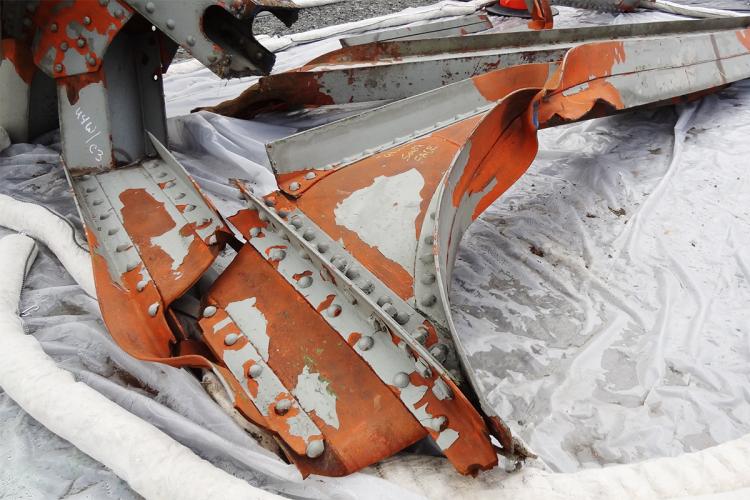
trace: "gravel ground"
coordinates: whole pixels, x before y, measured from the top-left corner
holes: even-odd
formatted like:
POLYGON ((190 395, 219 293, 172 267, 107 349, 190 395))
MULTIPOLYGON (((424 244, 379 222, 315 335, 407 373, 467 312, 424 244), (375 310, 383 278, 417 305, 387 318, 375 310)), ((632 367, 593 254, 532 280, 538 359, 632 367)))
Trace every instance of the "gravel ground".
POLYGON ((298 21, 289 29, 271 15, 263 15, 254 21, 254 34, 282 35, 306 31, 347 22, 355 21, 401 11, 407 8, 433 4, 439 0, 350 0, 339 3, 300 10, 298 21))

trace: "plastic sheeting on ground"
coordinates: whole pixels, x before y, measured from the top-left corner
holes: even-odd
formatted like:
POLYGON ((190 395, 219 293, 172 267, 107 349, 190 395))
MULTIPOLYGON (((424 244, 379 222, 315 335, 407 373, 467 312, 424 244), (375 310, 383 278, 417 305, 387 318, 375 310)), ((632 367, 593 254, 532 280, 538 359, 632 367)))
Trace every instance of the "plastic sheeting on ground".
MULTIPOLYGON (((743 254, 750 241, 749 177, 743 170, 750 146, 744 139, 750 126, 750 83, 741 83, 677 112, 672 108, 639 112, 541 132, 540 154, 528 174, 471 227, 465 239, 454 276, 452 298, 457 326, 492 405, 544 460, 534 465, 563 472, 672 455, 703 448, 750 433, 750 258, 743 254)), ((44 246, 26 283, 22 301, 25 327, 60 365, 122 406, 149 421, 218 466, 267 490, 301 498, 408 498, 406 491, 362 473, 343 479, 300 479, 296 471, 261 449, 212 403, 195 379, 185 371, 135 361, 113 345, 103 326, 94 300, 86 296, 44 246)), ((10 498, 138 498, 127 485, 102 466, 34 422, 0 392, 0 492, 10 498)), ((269 190, 275 185, 262 154, 263 142, 331 118, 335 114, 293 113, 245 122, 202 113, 171 120, 170 135, 180 159, 224 211, 240 205, 235 192, 224 183, 228 176, 244 177, 269 190)), ((14 145, 0 154, 0 192, 45 205, 80 225, 61 167, 55 134, 37 140, 41 145, 14 145)), ((177 65, 165 81, 170 116, 239 94, 251 79, 225 83, 189 62, 177 65)), ((339 46, 334 39, 279 53, 282 70, 339 46)), ((613 22, 612 16, 583 14, 561 7, 557 25, 613 22)), ((633 22, 639 14, 614 18, 633 22)))

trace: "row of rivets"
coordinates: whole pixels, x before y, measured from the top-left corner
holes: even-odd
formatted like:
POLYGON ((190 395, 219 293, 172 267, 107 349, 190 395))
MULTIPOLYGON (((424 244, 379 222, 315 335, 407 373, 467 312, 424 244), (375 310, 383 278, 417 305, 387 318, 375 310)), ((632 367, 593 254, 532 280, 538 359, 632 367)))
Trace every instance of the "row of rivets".
MULTIPOLYGON (((397 323, 404 325, 409 322, 410 316, 405 313, 400 313, 392 303, 392 299, 385 294, 376 301, 378 306, 382 308, 384 312, 395 319, 397 323)), ((349 267, 349 263, 346 257, 339 255, 335 255, 328 260, 335 267, 344 273, 347 278, 354 280, 360 276, 359 271, 349 267)), ((297 231, 303 231, 303 239, 309 241, 315 239, 316 233, 310 228, 304 228, 305 223, 301 215, 293 215, 288 224, 297 231), (305 234, 309 235, 305 239, 305 234)), ((423 326, 418 326, 411 337, 424 346, 429 334, 428 330, 423 326)), ((371 349, 374 344, 374 339, 369 336, 364 336, 358 340, 355 347, 363 352, 371 349)), ((424 360, 417 358, 421 363, 415 367, 419 373, 426 378, 430 376, 431 370, 424 360)), ((443 362, 447 357, 448 347, 442 343, 433 351, 443 362)), ((309 276, 303 276, 296 282, 298 288, 306 288, 312 285, 313 279, 309 276)), ((336 317, 341 311, 341 307, 335 304, 325 309, 325 314, 330 317, 336 317)), ((375 285, 368 279, 363 286, 365 293, 372 293, 375 285)), ((259 219, 266 222, 270 222, 269 218, 261 208, 255 208, 259 213, 259 219)), ((321 242, 316 247, 320 253, 327 253, 328 245, 321 242)), ((264 200, 263 204, 269 207, 268 210, 273 211, 274 201, 264 200)), ((260 234, 258 228, 252 228, 249 233, 254 237, 260 234)), ((403 341, 399 346, 408 350, 408 345, 403 341)), ((399 376, 398 381, 403 384, 404 378, 399 376)), ((281 238, 290 241, 285 233, 281 238)), ((254 199, 250 198, 251 203, 257 203, 254 199)), ((269 254, 270 259, 272 256, 273 249, 269 254)), ((404 374, 407 378, 406 382, 408 386, 408 375, 404 374)), ((309 255, 304 255, 310 260, 309 255)), ((273 227, 270 223, 268 227, 273 227)))

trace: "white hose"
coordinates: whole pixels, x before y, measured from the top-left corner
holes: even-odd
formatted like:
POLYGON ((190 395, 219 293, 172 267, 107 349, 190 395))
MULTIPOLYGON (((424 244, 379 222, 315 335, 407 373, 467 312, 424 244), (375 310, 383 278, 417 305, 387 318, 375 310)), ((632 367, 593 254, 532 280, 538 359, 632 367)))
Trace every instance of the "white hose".
POLYGON ((747 14, 728 10, 708 8, 704 7, 686 5, 665 0, 641 0, 639 4, 640 7, 663 12, 696 18, 742 17, 747 14))
POLYGON ((151 425, 128 412, 86 385, 76 381, 70 373, 57 367, 54 361, 47 356, 33 335, 25 335, 18 313, 19 298, 24 278, 35 249, 35 241, 23 235, 11 235, 0 239, 0 317, 0 353, 4 354, 0 367, 0 387, 31 416, 46 427, 107 467, 124 480, 139 494, 150 499, 203 499, 210 498, 254 500, 278 499, 276 495, 261 490, 217 468, 151 425))
POLYGON ((90 297, 96 297, 94 281, 92 268, 88 252, 79 245, 76 239, 75 229, 68 221, 49 210, 39 205, 18 201, 11 197, 0 194, 0 225, 18 232, 22 232, 43 243, 56 255, 68 272, 90 297))

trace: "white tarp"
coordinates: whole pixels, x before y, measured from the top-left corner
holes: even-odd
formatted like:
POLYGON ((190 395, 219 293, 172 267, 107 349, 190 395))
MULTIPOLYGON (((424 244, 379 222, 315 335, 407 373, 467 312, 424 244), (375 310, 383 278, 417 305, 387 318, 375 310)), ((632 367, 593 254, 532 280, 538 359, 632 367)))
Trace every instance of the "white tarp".
MULTIPOLYGON (((458 328, 490 402, 543 461, 534 465, 562 472, 694 451, 750 433, 750 259, 743 250, 750 245, 750 175, 744 172, 750 145, 745 139, 750 125, 750 84, 743 82, 686 108, 642 111, 541 132, 540 154, 528 173, 468 231, 456 268, 451 299, 458 328)), ((265 489, 302 498, 408 498, 399 488, 362 473, 343 479, 300 481, 297 472, 261 449, 215 406, 192 376, 183 371, 133 360, 113 344, 102 324, 96 302, 84 294, 44 246, 28 277, 22 299, 26 328, 58 364, 117 403, 146 419, 218 466, 265 489)), ((191 109, 238 95, 252 79, 223 82, 190 61, 173 66, 165 81, 172 145, 181 160, 223 211, 240 206, 235 191, 225 186, 227 177, 243 177, 270 191, 275 183, 262 154, 264 141, 284 136, 332 116, 298 113, 245 122, 203 113, 179 117, 191 109)), ((99 464, 37 424, 0 391, 0 498, 137 498, 127 485, 99 464)), ((0 192, 48 206, 78 225, 74 204, 59 162, 59 137, 52 133, 34 145, 14 145, 0 154, 0 192)), ((338 46, 334 39, 280 52, 278 70, 289 69, 338 46)), ((583 14, 562 7, 558 25, 613 22, 612 16, 583 14)), ((614 22, 633 21, 636 16, 620 16, 614 22)))

